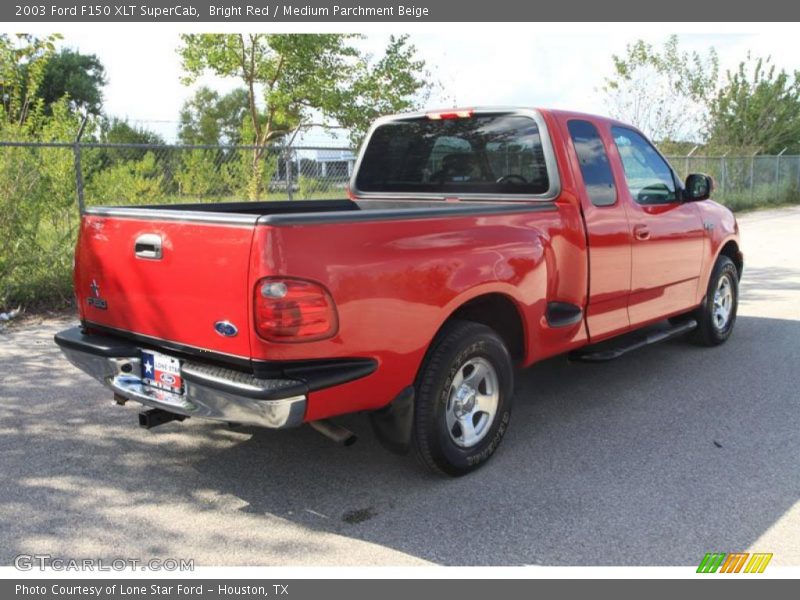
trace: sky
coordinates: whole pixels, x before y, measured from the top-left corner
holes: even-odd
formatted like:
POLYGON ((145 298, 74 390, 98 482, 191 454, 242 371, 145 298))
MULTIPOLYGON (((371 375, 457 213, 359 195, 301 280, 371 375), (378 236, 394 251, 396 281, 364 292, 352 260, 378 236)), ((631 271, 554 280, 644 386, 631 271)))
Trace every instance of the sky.
MULTIPOLYGON (((585 29, 537 33, 531 24, 453 24, 446 33, 426 31, 411 34, 411 39, 442 89, 430 98, 428 107, 497 105, 554 107, 601 114, 605 113, 602 95, 597 91, 612 68, 611 55, 623 53, 626 45, 640 38, 656 45, 661 45, 672 32, 663 24, 616 25, 612 30, 602 24, 595 25, 596 32, 585 29)), ((199 85, 207 85, 223 93, 237 86, 239 82, 206 76, 190 87, 180 84, 181 68, 176 49, 180 45, 179 32, 154 29, 147 35, 145 26, 103 30, 99 27, 65 35, 61 45, 98 56, 107 70, 108 83, 104 90, 104 107, 108 114, 124 118, 158 132, 168 141, 175 141, 180 108, 199 85)), ((725 33, 693 33, 679 34, 681 48, 705 53, 712 45, 719 53, 722 71, 736 67, 749 50, 758 55, 771 55, 778 66, 790 69, 800 68, 796 37, 765 32, 725 33)), ((365 51, 377 55, 387 43, 389 32, 368 33, 360 44, 365 51)))

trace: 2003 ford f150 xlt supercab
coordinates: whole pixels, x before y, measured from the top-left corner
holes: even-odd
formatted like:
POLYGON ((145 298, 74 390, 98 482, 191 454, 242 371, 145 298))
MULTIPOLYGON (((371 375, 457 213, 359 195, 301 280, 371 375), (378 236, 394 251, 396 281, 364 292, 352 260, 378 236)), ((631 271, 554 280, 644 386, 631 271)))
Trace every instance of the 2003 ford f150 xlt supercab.
POLYGON ((120 404, 133 399, 149 408, 139 415, 144 427, 193 416, 272 429, 309 423, 331 437, 349 441, 348 432, 329 419, 346 413, 367 412, 378 437, 390 450, 414 450, 424 464, 441 473, 458 476, 477 468, 492 455, 509 427, 515 369, 564 352, 579 360, 606 360, 651 342, 684 334, 709 347, 726 341, 734 327, 743 262, 736 220, 730 211, 710 199, 712 180, 703 174, 689 175, 683 183, 657 149, 635 128, 605 118, 554 110, 511 109, 453 110, 381 118, 372 126, 360 153, 345 200, 195 204, 142 207, 90 207, 81 218, 74 279, 81 325, 58 334, 55 339, 70 361, 112 389, 120 404))

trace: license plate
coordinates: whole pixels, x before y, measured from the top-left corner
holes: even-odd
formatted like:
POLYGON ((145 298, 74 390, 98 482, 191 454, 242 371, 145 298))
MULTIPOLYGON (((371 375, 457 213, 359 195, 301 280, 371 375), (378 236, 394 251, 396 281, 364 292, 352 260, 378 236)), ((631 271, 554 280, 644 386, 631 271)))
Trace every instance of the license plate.
POLYGON ((179 394, 183 394, 183 383, 181 375, 180 361, 173 357, 149 350, 143 350, 141 356, 142 374, 141 372, 142 382, 146 385, 179 394))

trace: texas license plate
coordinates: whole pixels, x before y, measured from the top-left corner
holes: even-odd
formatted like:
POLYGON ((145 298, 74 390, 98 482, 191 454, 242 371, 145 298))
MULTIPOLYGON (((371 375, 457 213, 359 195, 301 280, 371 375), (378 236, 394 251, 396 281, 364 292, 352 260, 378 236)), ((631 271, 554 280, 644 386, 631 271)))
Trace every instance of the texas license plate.
POLYGON ((179 394, 183 394, 183 383, 181 375, 180 361, 173 357, 149 350, 143 350, 141 358, 142 371, 141 375, 143 384, 153 387, 179 394))

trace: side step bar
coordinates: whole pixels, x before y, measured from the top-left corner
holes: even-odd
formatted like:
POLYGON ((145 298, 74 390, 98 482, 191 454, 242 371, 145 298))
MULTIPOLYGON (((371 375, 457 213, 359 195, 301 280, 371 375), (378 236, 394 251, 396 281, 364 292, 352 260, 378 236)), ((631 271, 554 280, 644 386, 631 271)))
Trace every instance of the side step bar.
POLYGON ((631 351, 683 335, 697 328, 697 321, 692 318, 682 323, 669 328, 649 333, 644 337, 631 340, 625 345, 613 347, 607 347, 608 342, 603 342, 595 346, 589 346, 569 353, 569 359, 574 361, 589 362, 604 362, 613 360, 631 351), (601 345, 607 348, 599 349, 601 345))

